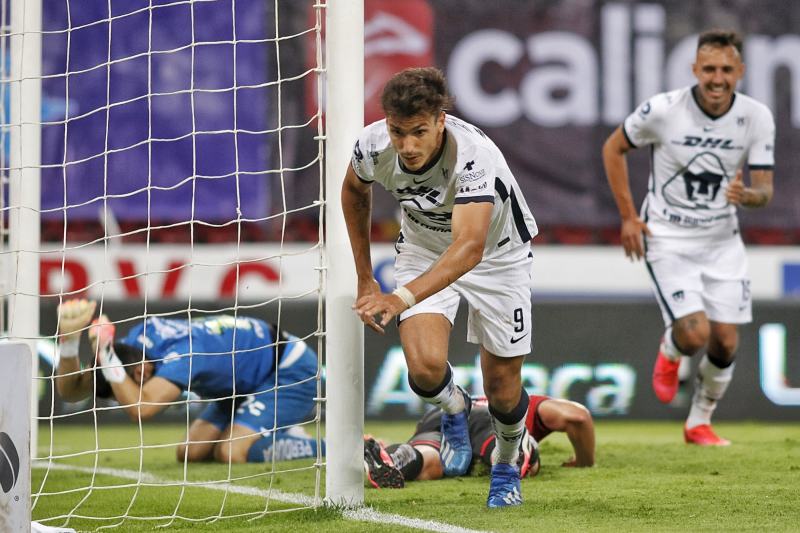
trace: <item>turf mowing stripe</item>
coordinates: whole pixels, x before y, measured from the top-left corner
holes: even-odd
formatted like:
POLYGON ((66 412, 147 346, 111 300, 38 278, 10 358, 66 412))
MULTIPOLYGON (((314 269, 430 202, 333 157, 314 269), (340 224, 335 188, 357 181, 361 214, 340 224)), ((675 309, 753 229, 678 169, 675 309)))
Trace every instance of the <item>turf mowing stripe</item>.
POLYGON ((429 520, 411 518, 406 516, 393 514, 384 514, 369 508, 364 508, 355 510, 343 510, 343 517, 353 520, 396 524, 416 529, 446 533, 489 533, 478 530, 468 529, 453 525, 429 520))
MULTIPOLYGON (((351 509, 342 509, 342 515, 349 520, 401 525, 414 529, 444 533, 486 533, 479 530, 474 530, 431 520, 418 519, 396 514, 384 514, 369 508, 351 509)), ((95 468, 36 461, 32 463, 32 468, 80 472, 89 474, 93 473, 149 483, 158 484, 172 483, 178 484, 183 482, 163 479, 148 473, 124 469, 117 469, 105 467, 99 467, 95 468)), ((191 486, 223 491, 244 495, 263 497, 268 497, 286 503, 314 506, 314 498, 298 493, 289 493, 276 490, 266 490, 255 487, 239 486, 217 483, 196 483, 190 482, 191 486)))

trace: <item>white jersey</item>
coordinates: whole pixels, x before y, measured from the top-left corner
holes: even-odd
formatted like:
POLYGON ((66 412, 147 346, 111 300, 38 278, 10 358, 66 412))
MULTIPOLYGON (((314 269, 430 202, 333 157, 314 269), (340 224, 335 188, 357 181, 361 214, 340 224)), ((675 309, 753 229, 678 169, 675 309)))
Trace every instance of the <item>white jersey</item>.
POLYGON ((697 102, 693 86, 656 95, 639 106, 623 123, 623 131, 629 143, 635 147, 651 145, 652 151, 648 193, 642 208, 642 216, 655 237, 715 237, 738 234, 738 225, 735 206, 727 202, 725 194, 728 185, 746 161, 750 169, 772 169, 774 162, 774 146, 775 128, 773 116, 766 106, 741 93, 734 93, 734 99, 729 111, 718 117, 712 117, 704 112, 697 102))
POLYGON ((445 122, 444 148, 438 159, 417 171, 406 170, 401 164, 397 154, 391 143, 385 119, 373 123, 365 128, 355 144, 352 165, 358 177, 366 183, 379 182, 398 200, 402 209, 401 240, 440 254, 452 244, 451 219, 453 206, 460 203, 491 202, 494 206, 484 250, 484 258, 495 256, 528 243, 539 231, 517 183, 499 149, 479 128, 447 114, 445 122))

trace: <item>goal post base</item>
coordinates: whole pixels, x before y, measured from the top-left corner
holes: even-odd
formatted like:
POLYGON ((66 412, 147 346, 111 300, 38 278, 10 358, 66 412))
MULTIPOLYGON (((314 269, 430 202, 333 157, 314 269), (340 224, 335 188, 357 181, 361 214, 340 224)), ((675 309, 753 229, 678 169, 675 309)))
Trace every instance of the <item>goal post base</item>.
POLYGON ((0 343, 0 425, 0 531, 29 531, 31 526, 31 473, 30 452, 32 375, 31 351, 26 343, 0 343))

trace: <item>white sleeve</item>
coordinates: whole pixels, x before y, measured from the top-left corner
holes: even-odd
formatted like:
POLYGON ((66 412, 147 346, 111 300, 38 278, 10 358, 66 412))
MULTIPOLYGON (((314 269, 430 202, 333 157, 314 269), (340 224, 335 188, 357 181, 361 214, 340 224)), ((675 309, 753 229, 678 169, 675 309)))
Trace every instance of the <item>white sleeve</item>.
POLYGON ((768 109, 764 108, 762 112, 757 114, 754 119, 752 140, 748 154, 748 167, 755 169, 771 170, 774 165, 775 124, 772 114, 768 109))
POLYGON ((660 142, 660 132, 663 122, 662 117, 665 106, 659 94, 639 105, 637 109, 627 117, 623 123, 622 128, 624 134, 628 142, 635 148, 660 142))
POLYGON ((368 139, 367 130, 365 129, 358 138, 355 143, 351 160, 352 166, 358 178, 365 182, 370 183, 374 181, 374 165, 371 157, 365 157, 365 151, 368 146, 368 139))
POLYGON ((455 178, 456 190, 454 203, 459 204, 477 202, 494 202, 494 161, 487 149, 476 149, 460 158, 456 167, 455 178))

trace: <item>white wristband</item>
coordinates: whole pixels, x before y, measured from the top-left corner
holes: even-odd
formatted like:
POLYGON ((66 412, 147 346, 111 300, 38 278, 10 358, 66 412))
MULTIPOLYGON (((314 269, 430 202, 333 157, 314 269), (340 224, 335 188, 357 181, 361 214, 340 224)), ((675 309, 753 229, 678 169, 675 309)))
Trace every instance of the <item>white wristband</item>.
POLYGON ((107 349, 101 349, 98 355, 98 359, 101 365, 101 370, 106 380, 110 383, 120 383, 124 382, 127 376, 121 361, 111 347, 107 349))
POLYGON ((80 337, 68 336, 64 336, 58 339, 59 357, 67 359, 77 358, 79 354, 80 337))
POLYGON ((404 286, 396 288, 393 292, 393 294, 399 297, 406 303, 409 308, 415 305, 416 301, 415 297, 411 291, 404 286))

